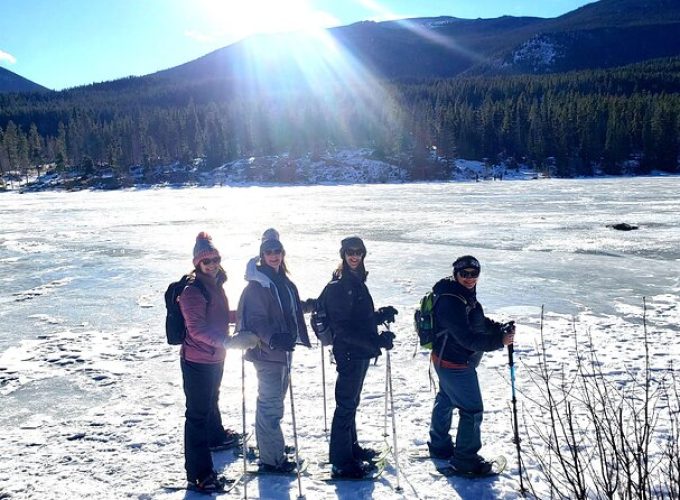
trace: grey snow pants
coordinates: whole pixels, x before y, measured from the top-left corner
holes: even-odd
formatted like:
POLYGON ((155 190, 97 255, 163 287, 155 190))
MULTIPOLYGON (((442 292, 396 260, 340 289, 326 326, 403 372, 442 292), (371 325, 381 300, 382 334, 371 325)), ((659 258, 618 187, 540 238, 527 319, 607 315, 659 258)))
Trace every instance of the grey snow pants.
POLYGON ((257 373, 258 383, 258 393, 256 411, 256 437, 259 450, 260 462, 272 466, 279 466, 286 460, 285 451, 285 444, 280 424, 284 413, 284 401, 288 387, 289 381, 287 365, 273 362, 255 361, 254 365, 257 373))

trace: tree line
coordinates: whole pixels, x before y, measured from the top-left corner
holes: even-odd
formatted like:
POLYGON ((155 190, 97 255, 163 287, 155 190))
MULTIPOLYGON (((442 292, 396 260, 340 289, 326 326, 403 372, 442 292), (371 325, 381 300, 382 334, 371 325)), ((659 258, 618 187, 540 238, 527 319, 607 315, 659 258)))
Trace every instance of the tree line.
POLYGON ((483 76, 417 81, 395 81, 383 84, 384 95, 376 106, 357 98, 358 87, 331 86, 317 91, 276 89, 269 92, 250 93, 229 80, 176 81, 132 78, 53 93, 0 94, 0 173, 12 170, 25 172, 38 165, 55 164, 58 170, 78 169, 90 172, 102 167, 124 169, 131 165, 154 166, 204 157, 206 169, 243 157, 289 153, 291 157, 343 147, 371 147, 379 158, 397 160, 412 171, 412 178, 435 178, 447 175, 446 163, 433 164, 428 153, 434 145, 440 157, 529 163, 538 168, 549 168, 558 176, 592 175, 597 167, 609 174, 622 174, 631 158, 638 166, 637 174, 655 169, 679 173, 680 135, 680 57, 609 70, 593 70, 551 75, 483 76))

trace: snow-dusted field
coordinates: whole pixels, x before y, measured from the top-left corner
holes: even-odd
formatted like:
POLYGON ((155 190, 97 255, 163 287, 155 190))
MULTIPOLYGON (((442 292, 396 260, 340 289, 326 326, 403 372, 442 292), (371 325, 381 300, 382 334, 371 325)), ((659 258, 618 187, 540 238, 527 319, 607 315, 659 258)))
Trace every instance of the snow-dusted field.
MULTIPOLYGON (((0 195, 0 392, 1 410, 0 498, 185 498, 184 492, 167 493, 160 483, 184 476, 182 451, 183 399, 177 349, 165 344, 163 293, 168 283, 190 269, 190 254, 197 231, 211 231, 230 277, 226 291, 235 308, 247 259, 257 253, 261 231, 271 225, 280 230, 290 270, 303 298, 317 296, 338 261, 339 239, 353 233, 363 236, 368 246, 369 285, 377 305, 392 304, 399 309, 392 363, 403 495, 395 493, 396 477, 393 465, 378 482, 328 484, 304 476, 302 484, 308 498, 517 498, 517 467, 512 436, 507 357, 501 350, 485 357, 480 375, 486 408, 483 455, 507 455, 509 468, 500 478, 474 481, 433 477, 431 463, 409 459, 406 450, 425 444, 432 401, 426 353, 416 355, 411 313, 422 294, 439 278, 448 274, 454 257, 471 252, 483 262, 478 295, 491 317, 519 322, 516 344, 517 387, 531 396, 526 367, 535 365, 541 304, 546 306, 545 337, 551 363, 570 362, 573 355, 573 320, 578 331, 589 331, 604 354, 604 372, 613 379, 642 364, 641 326, 642 296, 648 297, 648 321, 654 365, 663 368, 678 352, 680 265, 680 178, 663 178, 347 186, 162 189, 145 191, 11 194, 0 195), (605 227, 618 221, 640 225, 637 231, 621 232, 605 227)), ((328 450, 324 428, 319 348, 295 352, 293 380, 301 455, 316 459, 328 450)), ((377 445, 383 438, 385 366, 383 357, 369 371, 358 418, 360 440, 377 445)), ((240 355, 231 352, 227 360, 221 403, 225 425, 241 428, 240 355)), ((295 479, 260 477, 247 483, 248 498, 276 499, 297 497, 295 479)), ((249 365, 246 373, 248 426, 253 425, 256 381, 249 365)), ((239 470, 240 462, 227 452, 215 455, 216 464, 227 472, 239 470)), ((327 363, 328 424, 331 418, 334 375, 327 363)), ((528 473, 538 490, 545 487, 531 462, 528 473)), ((287 410, 284 430, 292 444, 290 414, 287 410)), ((231 496, 244 496, 241 486, 231 496)))

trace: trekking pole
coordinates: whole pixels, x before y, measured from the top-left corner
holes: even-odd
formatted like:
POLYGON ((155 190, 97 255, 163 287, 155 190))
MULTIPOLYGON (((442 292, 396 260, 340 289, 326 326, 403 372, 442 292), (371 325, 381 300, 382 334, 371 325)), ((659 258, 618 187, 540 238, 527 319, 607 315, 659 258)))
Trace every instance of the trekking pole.
POLYGON ((304 496, 302 492, 301 479, 300 465, 298 441, 296 423, 294 402, 292 377, 291 362, 291 353, 287 351, 286 356, 289 381, 289 393, 291 405, 291 411, 294 440, 297 475, 297 479, 299 491, 298 499, 304 499, 304 496))
POLYGON ((383 433, 386 443, 387 441, 388 434, 387 429, 388 402, 388 394, 389 390, 388 381, 390 377, 389 370, 390 369, 389 364, 386 363, 385 387, 384 406, 384 416, 383 433))
POLYGON ((514 354, 514 344, 510 344, 507 346, 508 350, 508 355, 510 374, 512 397, 513 425, 514 431, 514 438, 513 440, 516 445, 520 484, 520 491, 523 495, 525 491, 523 484, 521 450, 519 433, 518 428, 518 421, 515 386, 515 374, 513 352, 514 354))
POLYGON ((247 492, 247 482, 246 478, 247 468, 247 456, 246 421, 245 385, 245 349, 242 352, 241 366, 242 368, 241 372, 242 384, 242 446, 243 461, 244 493, 244 499, 248 499, 247 492))
POLYGON ((391 363, 390 352, 388 349, 386 352, 387 377, 389 390, 392 423, 393 443, 393 453, 395 461, 395 466, 397 485, 395 492, 402 492, 403 490, 400 485, 400 471, 396 427, 396 418, 394 410, 394 405, 392 384, 391 371, 391 363))
POLYGON ((327 407, 326 390, 325 367, 325 355, 324 348, 323 344, 319 343, 321 350, 321 361, 322 377, 323 399, 324 426, 324 432, 327 436, 328 431, 327 420, 327 407))

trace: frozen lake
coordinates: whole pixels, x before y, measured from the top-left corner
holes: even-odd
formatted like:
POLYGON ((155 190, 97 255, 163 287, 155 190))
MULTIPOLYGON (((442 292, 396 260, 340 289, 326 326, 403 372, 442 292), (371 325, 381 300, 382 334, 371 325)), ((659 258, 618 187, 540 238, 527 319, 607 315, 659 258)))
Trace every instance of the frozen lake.
MULTIPOLYGON (((449 274, 452 260, 468 252, 480 258, 483 270, 478 294, 489 315, 520 321, 517 343, 534 344, 539 307, 557 318, 575 317, 594 325, 618 323, 631 329, 640 323, 642 296, 650 302, 652 326, 672 340, 680 322, 680 177, 646 178, 343 186, 153 189, 144 191, 0 194, 0 283, 0 396, 2 403, 0 425, 5 451, 0 459, 0 490, 19 498, 63 498, 93 495, 102 498, 183 498, 158 489, 163 477, 182 475, 181 435, 183 404, 176 350, 165 344, 163 294, 168 283, 188 271, 195 234, 204 229, 212 234, 230 278, 225 289, 233 308, 238 303, 246 261, 257 253, 261 231, 273 225, 280 231, 292 277, 303 298, 317 296, 338 262, 339 240, 354 233, 363 237, 368 248, 369 287, 377 304, 398 307, 395 388, 404 425, 399 437, 404 446, 424 443, 431 404, 424 355, 411 360, 415 343, 411 317, 419 298, 439 278, 449 274), (620 232, 606 226, 622 221, 640 226, 638 231, 620 232)), ((319 352, 315 350, 296 353, 297 393, 306 395, 299 405, 300 446, 321 454, 326 446, 320 419, 319 352)), ((359 422, 360 437, 377 439, 382 430, 383 363, 370 372, 359 422)), ((240 426, 240 362, 232 352, 225 377, 222 402, 226 425, 240 426)), ((296 497, 295 483, 258 481, 250 489, 262 498, 296 497)), ((450 486, 421 475, 420 465, 413 465, 414 482, 430 491, 434 498, 451 498, 450 486)), ((343 490, 309 481, 310 498, 343 497, 343 490)), ((493 386, 485 396, 488 408, 506 416, 506 403, 494 405, 493 397, 506 397, 506 385, 493 386)), ((495 450, 510 456, 509 429, 495 431, 495 450)), ((389 484, 377 483, 370 490, 352 485, 346 494, 360 497, 389 490, 389 484)), ((513 483, 511 477, 489 488, 490 495, 512 497, 513 483)), ((504 358, 501 352, 486 357, 484 364, 501 369, 504 358)), ((485 430, 494 426, 494 412, 485 421, 485 430)), ((628 361, 625 348, 614 359, 628 361)), ((330 394, 334 377, 328 372, 330 394)))

